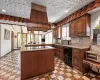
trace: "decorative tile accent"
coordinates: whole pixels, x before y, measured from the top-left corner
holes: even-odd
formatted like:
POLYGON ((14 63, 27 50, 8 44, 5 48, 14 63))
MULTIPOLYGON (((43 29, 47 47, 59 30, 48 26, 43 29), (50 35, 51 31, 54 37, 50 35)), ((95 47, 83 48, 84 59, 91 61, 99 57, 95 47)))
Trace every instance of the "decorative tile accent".
POLYGON ((85 76, 81 77, 85 80, 91 80, 87 77, 85 76))
POLYGON ((55 78, 56 77, 53 73, 51 76, 51 78, 55 78))
POLYGON ((65 73, 62 71, 58 72, 62 75, 65 73))
POLYGON ((65 74, 69 77, 73 75, 69 73, 68 73, 65 74))
POLYGON ((59 80, 63 80, 64 78, 62 76, 58 76, 58 78, 59 80))
POLYGON ((81 77, 77 74, 75 74, 74 77, 78 79, 81 77))

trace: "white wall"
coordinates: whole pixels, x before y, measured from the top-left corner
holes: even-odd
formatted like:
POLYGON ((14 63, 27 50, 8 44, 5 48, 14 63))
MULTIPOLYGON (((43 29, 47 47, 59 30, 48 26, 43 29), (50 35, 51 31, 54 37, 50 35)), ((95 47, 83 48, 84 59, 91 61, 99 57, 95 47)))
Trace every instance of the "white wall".
MULTIPOLYGON (((23 31, 25 31, 22 33, 27 33, 27 27, 23 26, 12 25, 4 24, 0 24, 0 55, 1 57, 10 52, 11 50, 11 31, 15 32, 14 33, 14 36, 17 36, 17 33, 20 32, 21 34, 21 28, 19 27, 23 27, 23 31), (5 40, 4 37, 4 30, 6 29, 10 31, 10 40, 5 40)), ((18 48, 17 47, 17 38, 14 37, 14 49, 18 48)))
POLYGON ((1 28, 1 32, 0 30, 1 36, 0 34, 1 38, 1 46, 0 44, 1 49, 0 54, 1 52, 1 56, 3 56, 7 53, 11 51, 11 31, 10 34, 10 40, 5 40, 4 37, 4 30, 6 29, 10 31, 12 30, 11 26, 9 25, 0 24, 2 25, 0 26, 1 28))
POLYGON ((100 14, 100 10, 98 11, 97 11, 91 14, 91 39, 93 39, 93 30, 98 24, 99 26, 100 14))

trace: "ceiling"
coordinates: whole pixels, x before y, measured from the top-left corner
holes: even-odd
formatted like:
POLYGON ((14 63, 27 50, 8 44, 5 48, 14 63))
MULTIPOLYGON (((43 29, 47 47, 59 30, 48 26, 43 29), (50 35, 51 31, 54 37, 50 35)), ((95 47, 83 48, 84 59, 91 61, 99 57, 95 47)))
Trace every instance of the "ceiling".
POLYGON ((56 22, 57 22, 63 19, 71 14, 77 10, 81 8, 91 2, 95 0, 0 0, 0 12, 1 14, 5 14, 9 15, 14 16, 25 18, 29 18, 28 19, 30 18, 31 7, 31 3, 35 3, 43 6, 46 6, 47 8, 48 21, 53 23, 56 22), (2 12, 2 9, 6 10, 6 13, 2 12), (65 13, 65 9, 66 10, 70 11, 67 13, 65 13))
POLYGON ((81 8, 93 1, 95 0, 48 0, 47 3, 47 10, 48 18, 50 22, 57 22, 61 20, 70 15, 81 8), (68 13, 65 13, 65 10, 68 10, 68 13))
POLYGON ((0 13, 3 14, 14 16, 25 18, 29 18, 28 19, 30 18, 31 7, 31 3, 35 3, 41 5, 46 6, 46 0, 0 0, 0 13), (2 9, 6 10, 6 13, 2 12, 2 9))

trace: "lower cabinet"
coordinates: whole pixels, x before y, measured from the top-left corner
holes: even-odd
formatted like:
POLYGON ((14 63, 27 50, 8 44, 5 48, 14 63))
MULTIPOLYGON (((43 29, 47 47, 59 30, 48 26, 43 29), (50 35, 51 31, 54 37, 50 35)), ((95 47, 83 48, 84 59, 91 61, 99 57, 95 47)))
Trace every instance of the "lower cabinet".
POLYGON ((55 45, 54 48, 55 46, 55 56, 56 56, 61 59, 64 60, 64 50, 62 46, 55 45))
POLYGON ((85 57, 85 51, 89 49, 79 49, 73 48, 72 51, 72 65, 74 69, 76 69, 81 72, 84 73, 86 72, 86 68, 84 64, 83 65, 83 61, 85 57))
POLYGON ((81 71, 81 65, 82 61, 80 56, 79 55, 73 54, 73 59, 72 57, 73 61, 72 59, 73 63, 73 67, 78 70, 81 71))
POLYGON ((51 50, 47 49, 49 50, 43 50, 29 51, 25 51, 21 52, 21 80, 26 80, 30 78, 42 75, 46 73, 48 73, 54 71, 54 50, 50 49, 51 50))

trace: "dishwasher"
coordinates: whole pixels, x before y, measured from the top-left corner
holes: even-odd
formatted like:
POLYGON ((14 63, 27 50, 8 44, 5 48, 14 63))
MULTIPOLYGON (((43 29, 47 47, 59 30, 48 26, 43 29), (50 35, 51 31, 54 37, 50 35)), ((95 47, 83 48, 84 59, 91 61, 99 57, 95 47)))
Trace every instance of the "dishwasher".
POLYGON ((64 49, 64 63, 69 66, 72 67, 72 48, 71 47, 67 47, 65 48, 64 49))

